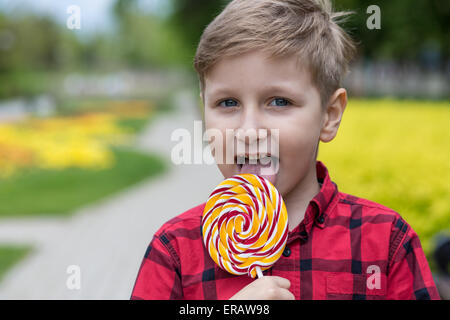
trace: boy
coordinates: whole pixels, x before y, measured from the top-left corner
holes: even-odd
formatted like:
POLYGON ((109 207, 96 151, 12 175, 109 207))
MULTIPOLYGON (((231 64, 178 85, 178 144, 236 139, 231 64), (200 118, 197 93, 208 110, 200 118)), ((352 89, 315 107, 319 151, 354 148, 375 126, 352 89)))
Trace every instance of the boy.
MULTIPOLYGON (((132 294, 133 299, 440 299, 417 235, 398 213, 379 204, 340 192, 332 181, 324 164, 316 160, 319 141, 328 142, 335 138, 347 101, 346 90, 339 85, 355 50, 352 41, 336 23, 336 19, 346 14, 333 12, 329 1, 309 0, 233 0, 206 28, 199 43, 194 64, 199 76, 206 128, 218 128, 225 138, 227 129, 248 131, 263 129, 270 134, 271 130, 279 130, 279 151, 277 155, 242 153, 238 155, 233 146, 223 143, 223 154, 234 156, 235 163, 217 162, 224 179, 239 173, 260 174, 271 181, 283 196, 289 217, 289 233, 286 247, 280 259, 258 279, 230 274, 218 267, 210 257, 202 242, 201 218, 205 204, 193 208, 166 223, 157 231, 146 252, 132 294), (247 160, 243 165, 237 162, 238 157, 268 157, 272 163, 277 163, 277 170, 262 173, 262 163, 251 164, 247 160)), ((267 135, 248 140, 237 134, 235 139, 240 140, 249 148, 267 135)))

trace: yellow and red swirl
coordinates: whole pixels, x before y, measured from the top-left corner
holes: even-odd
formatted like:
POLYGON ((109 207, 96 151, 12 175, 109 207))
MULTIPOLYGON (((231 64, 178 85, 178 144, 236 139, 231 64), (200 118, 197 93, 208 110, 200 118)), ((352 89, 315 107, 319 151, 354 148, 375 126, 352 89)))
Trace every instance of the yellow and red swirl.
POLYGON ((202 233, 205 246, 214 261, 223 269, 235 275, 247 274, 253 278, 257 275, 256 268, 263 270, 269 269, 280 257, 286 244, 288 232, 288 217, 286 207, 279 191, 266 179, 260 176, 252 174, 239 174, 225 180, 216 187, 209 197, 204 210, 202 220, 202 233))

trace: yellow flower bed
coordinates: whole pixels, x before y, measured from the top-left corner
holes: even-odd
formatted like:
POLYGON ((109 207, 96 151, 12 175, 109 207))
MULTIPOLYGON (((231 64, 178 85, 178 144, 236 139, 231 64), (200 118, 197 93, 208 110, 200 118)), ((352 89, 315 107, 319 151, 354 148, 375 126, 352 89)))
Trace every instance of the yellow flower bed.
POLYGON ((109 146, 127 143, 133 138, 117 125, 117 120, 129 117, 143 117, 149 114, 149 108, 141 103, 135 102, 128 104, 124 102, 112 103, 111 110, 103 112, 91 112, 76 116, 41 119, 32 118, 18 123, 9 123, 0 124, 0 177, 6 177, 12 175, 22 168, 27 167, 33 167, 49 169, 61 169, 72 167, 99 169, 111 168, 114 164, 114 157, 109 146))
POLYGON ((450 230, 450 102, 401 101, 387 99, 383 100, 350 100, 343 116, 340 129, 336 138, 328 144, 321 143, 318 158, 326 164, 332 177, 341 191, 378 202, 399 212, 419 235, 424 248, 428 253, 431 248, 431 238, 437 231, 450 230))

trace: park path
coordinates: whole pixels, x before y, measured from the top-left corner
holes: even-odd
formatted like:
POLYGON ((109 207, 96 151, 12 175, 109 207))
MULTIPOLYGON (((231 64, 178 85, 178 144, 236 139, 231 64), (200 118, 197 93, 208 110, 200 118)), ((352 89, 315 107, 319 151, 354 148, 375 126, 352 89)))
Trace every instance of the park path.
POLYGON ((193 134, 194 120, 202 119, 191 89, 177 92, 174 103, 176 109, 174 113, 158 116, 142 134, 137 143, 140 148, 149 152, 156 152, 166 157, 170 167, 167 173, 136 185, 112 197, 77 211, 69 218, 0 219, 0 244, 33 245, 33 252, 8 272, 0 285, 0 299, 129 299, 139 267, 148 244, 156 230, 167 220, 205 201, 214 187, 222 180, 222 176, 215 165, 173 165, 170 161, 170 150, 177 143, 170 141, 171 132, 177 128, 186 128, 193 134), (66 283, 71 275, 66 269, 72 265, 78 266, 80 271, 80 289, 69 289, 66 283))

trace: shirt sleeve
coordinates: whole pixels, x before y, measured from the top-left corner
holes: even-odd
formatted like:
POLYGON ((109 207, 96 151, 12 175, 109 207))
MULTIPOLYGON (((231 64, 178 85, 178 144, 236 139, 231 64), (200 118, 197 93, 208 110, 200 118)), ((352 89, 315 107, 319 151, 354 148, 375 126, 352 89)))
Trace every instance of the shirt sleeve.
POLYGON ((441 300, 437 290, 427 261, 418 236, 406 222, 399 220, 396 225, 398 229, 394 238, 392 249, 392 256, 389 263, 388 278, 387 299, 394 300, 441 300))
POLYGON ((155 235, 148 247, 146 251, 137 276, 131 296, 131 300, 156 300, 183 299, 179 262, 176 253, 167 241, 155 235))

